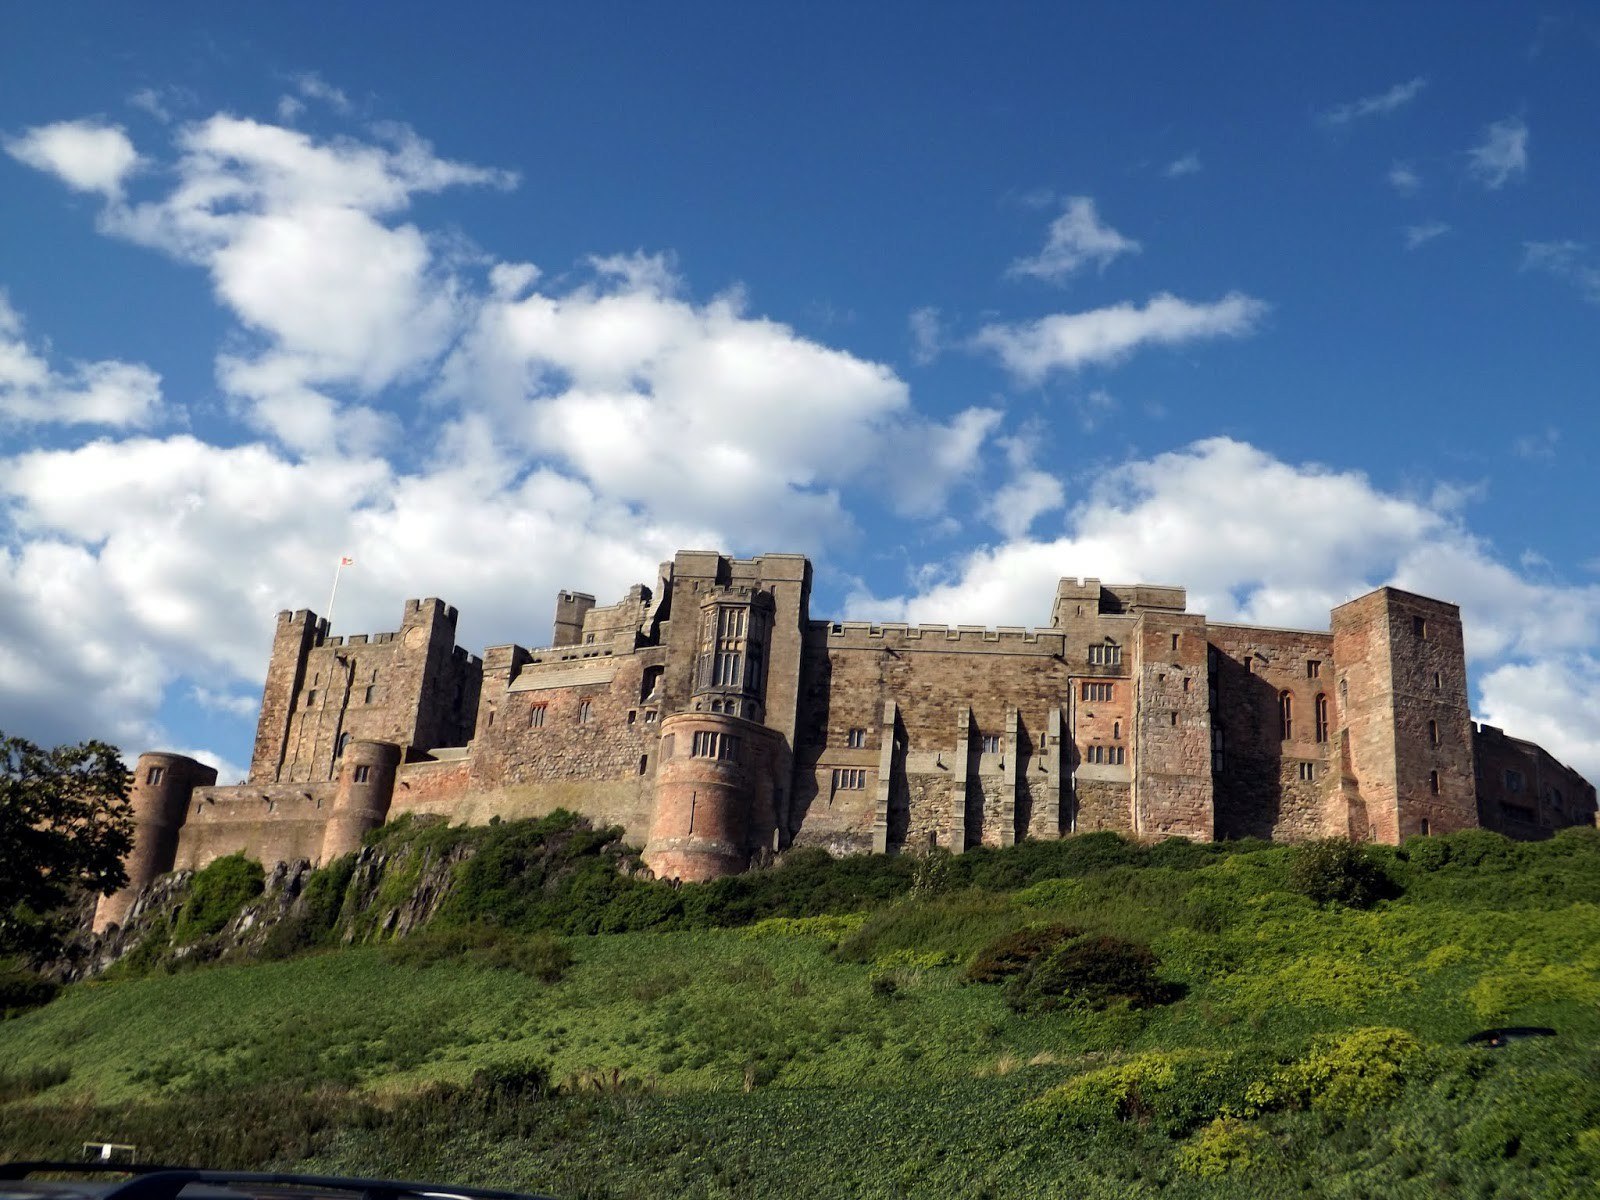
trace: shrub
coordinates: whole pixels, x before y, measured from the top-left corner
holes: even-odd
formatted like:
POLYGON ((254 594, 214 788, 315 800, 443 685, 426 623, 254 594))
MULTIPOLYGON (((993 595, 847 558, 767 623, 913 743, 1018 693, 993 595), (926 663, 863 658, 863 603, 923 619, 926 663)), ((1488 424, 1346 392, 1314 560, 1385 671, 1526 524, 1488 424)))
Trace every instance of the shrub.
POLYGON ((511 969, 548 983, 559 982, 575 960, 567 947, 551 935, 544 933, 524 935, 488 926, 473 925, 424 929, 384 944, 384 954, 390 961, 422 969, 443 961, 459 960, 494 969, 511 969))
POLYGON ((1227 1052, 1188 1049, 1140 1054, 1121 1063, 1080 1074, 1023 1105, 1025 1113, 1037 1120, 1092 1131, 1131 1122, 1152 1124, 1170 1134, 1181 1134, 1212 1118, 1255 1112, 1248 1096, 1267 1067, 1259 1057, 1227 1052))
POLYGON ((1356 908, 1366 908, 1394 893, 1392 885, 1364 848, 1344 838, 1330 838, 1297 846, 1293 849, 1288 880, 1292 889, 1320 904, 1337 903, 1356 908))
POLYGON ((1110 936, 1086 936, 1066 942, 1048 954, 1038 957, 1021 973, 1015 976, 1007 986, 1007 1001, 1016 1012, 1048 1011, 1071 1003, 1099 1009, 1121 1000, 1136 1008, 1154 1006, 1176 998, 1176 989, 1157 978, 1158 960, 1149 947, 1110 936))
POLYGON ((1203 1178, 1215 1178, 1237 1171, 1246 1171, 1259 1164, 1263 1151, 1271 1145, 1270 1138, 1259 1128, 1234 1118, 1218 1117, 1201 1130, 1189 1143, 1178 1150, 1176 1160, 1180 1169, 1203 1178))
POLYGON ((246 904, 262 892, 264 884, 264 872, 260 863, 247 858, 241 853, 218 858, 194 875, 190 883, 188 896, 179 912, 173 933, 173 942, 180 945, 195 942, 221 931, 246 904))
POLYGON ((1409 1076, 1423 1063, 1423 1048, 1412 1034, 1396 1028, 1370 1027, 1320 1040, 1309 1054, 1281 1072, 1278 1079, 1284 1098, 1334 1116, 1357 1117, 1372 1109, 1389 1105, 1399 1097, 1409 1076))
POLYGON ((940 955, 952 961, 965 958, 1017 920, 1008 898, 970 890, 920 901, 911 897, 868 914, 860 928, 838 944, 837 954, 844 962, 877 962, 897 952, 940 955))
POLYGON ((53 1065, 0 1073, 0 1105, 15 1100, 30 1098, 67 1081, 71 1075, 71 1068, 62 1064, 53 1065))
POLYGON ((5 1019, 48 1003, 59 991, 58 985, 29 969, 20 960, 0 959, 0 1019, 5 1019))
POLYGON ((1014 930, 992 941, 980 949, 967 968, 966 977, 975 983, 996 983, 1023 972, 1040 956, 1056 949, 1063 943, 1082 934, 1081 929, 1061 924, 1051 924, 1014 930))
POLYGON ((518 1058, 488 1065, 476 1071, 471 1079, 470 1088, 482 1096, 510 1100, 542 1099, 553 1094, 549 1070, 545 1064, 530 1058, 518 1058))
POLYGON ((257 955, 265 959, 281 959, 328 943, 337 926, 350 882, 355 872, 356 856, 352 852, 311 873, 291 912, 270 929, 257 955))

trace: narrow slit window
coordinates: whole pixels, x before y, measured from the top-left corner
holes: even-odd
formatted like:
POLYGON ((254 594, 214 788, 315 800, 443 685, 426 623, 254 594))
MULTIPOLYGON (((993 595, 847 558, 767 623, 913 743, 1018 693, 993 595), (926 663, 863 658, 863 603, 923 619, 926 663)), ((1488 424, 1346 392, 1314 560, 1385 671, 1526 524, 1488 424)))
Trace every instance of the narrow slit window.
POLYGON ((529 728, 542 728, 545 724, 547 706, 542 703, 531 706, 529 714, 529 728))
POLYGON ((353 782, 359 784, 369 782, 370 776, 370 767, 366 765, 357 765, 353 771, 353 782))
POLYGON ((1431 745, 1437 746, 1439 743, 1439 734, 1437 720, 1428 720, 1428 738, 1431 745))
POLYGON ((1285 741, 1291 740, 1293 729, 1293 698, 1291 693, 1287 691, 1282 691, 1279 697, 1281 739, 1285 741))
POLYGON ((578 712, 578 722, 581 724, 586 724, 590 721, 592 714, 592 708, 591 701, 587 700, 582 700, 579 705, 578 712))
POLYGON ((1315 700, 1315 727, 1316 741, 1322 743, 1328 741, 1329 727, 1328 705, 1326 694, 1319 693, 1315 700))
POLYGON ((1440 794, 1440 780, 1438 770, 1429 771, 1429 789, 1431 794, 1436 795, 1440 794))

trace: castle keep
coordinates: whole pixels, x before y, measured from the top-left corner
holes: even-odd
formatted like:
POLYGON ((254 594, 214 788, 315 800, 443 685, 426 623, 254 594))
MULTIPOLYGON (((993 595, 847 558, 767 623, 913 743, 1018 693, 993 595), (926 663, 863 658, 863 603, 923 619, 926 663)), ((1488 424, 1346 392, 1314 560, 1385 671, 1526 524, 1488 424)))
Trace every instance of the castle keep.
POLYGON ((1061 579, 1046 629, 824 622, 810 617, 811 563, 786 553, 739 560, 709 552, 681 552, 647 585, 607 608, 580 592, 559 594, 550 647, 491 646, 480 660, 455 644, 456 610, 435 599, 407 601, 399 631, 338 638, 310 611, 279 613, 247 783, 217 787, 214 771, 177 754, 141 756, 132 793, 137 822, 128 889, 100 903, 97 928, 121 922, 136 891, 160 873, 240 851, 265 862, 331 859, 357 848, 366 832, 406 812, 476 823, 569 809, 624 828, 658 876, 698 881, 742 870, 760 856, 804 843, 850 853, 995 845, 1104 829, 1146 839, 1260 837, 1291 841, 1336 835, 1384 842, 1481 826, 1524 838, 1595 820, 1595 787, 1538 747, 1471 720, 1460 614, 1455 605, 1385 587, 1333 609, 1327 633, 1216 623, 1187 610, 1183 588, 1061 579))

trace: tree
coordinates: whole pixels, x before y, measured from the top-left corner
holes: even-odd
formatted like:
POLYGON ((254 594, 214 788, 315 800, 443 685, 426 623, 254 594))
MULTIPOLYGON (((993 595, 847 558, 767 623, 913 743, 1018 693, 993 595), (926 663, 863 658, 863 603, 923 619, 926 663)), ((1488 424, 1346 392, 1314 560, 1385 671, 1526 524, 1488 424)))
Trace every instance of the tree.
POLYGON ((109 895, 127 882, 122 862, 132 845, 132 810, 127 798, 131 777, 116 748, 98 740, 46 750, 26 740, 0 735, 0 957, 21 955, 38 961, 58 948, 64 933, 58 912, 81 892, 109 895))

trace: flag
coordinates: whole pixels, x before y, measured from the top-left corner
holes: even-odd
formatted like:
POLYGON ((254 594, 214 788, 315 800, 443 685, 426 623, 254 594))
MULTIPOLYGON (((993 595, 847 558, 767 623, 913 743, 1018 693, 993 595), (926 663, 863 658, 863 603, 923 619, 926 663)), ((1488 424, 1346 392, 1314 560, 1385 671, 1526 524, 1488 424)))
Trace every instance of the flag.
POLYGON ((347 557, 341 557, 339 566, 353 565, 353 558, 347 557))

